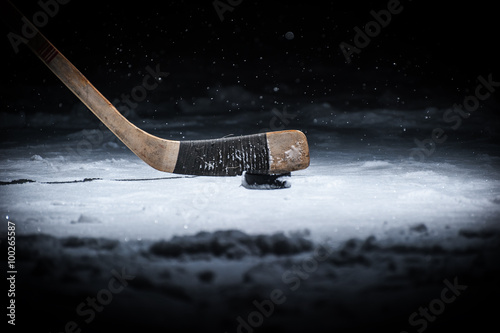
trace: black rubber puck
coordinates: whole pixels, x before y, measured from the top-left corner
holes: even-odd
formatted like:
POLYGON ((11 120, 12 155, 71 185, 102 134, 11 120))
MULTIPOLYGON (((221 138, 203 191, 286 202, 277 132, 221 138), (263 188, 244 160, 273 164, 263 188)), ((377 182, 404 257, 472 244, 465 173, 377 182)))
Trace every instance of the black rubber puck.
POLYGON ((289 179, 292 175, 290 173, 280 174, 256 174, 245 172, 242 177, 242 186, 248 189, 282 189, 292 187, 289 179))

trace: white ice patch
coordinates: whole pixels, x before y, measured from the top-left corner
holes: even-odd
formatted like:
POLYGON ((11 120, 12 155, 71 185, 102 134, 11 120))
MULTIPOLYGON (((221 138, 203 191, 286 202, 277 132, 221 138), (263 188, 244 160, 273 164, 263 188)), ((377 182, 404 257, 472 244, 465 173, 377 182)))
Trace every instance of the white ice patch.
POLYGON ((100 220, 92 216, 81 214, 78 219, 77 221, 71 221, 71 224, 75 224, 90 223, 102 223, 100 220))
POLYGON ((293 145, 292 145, 290 149, 286 151, 285 150, 285 155, 286 159, 292 161, 300 159, 301 155, 301 150, 293 145))
POLYGON ((390 163, 386 161, 366 161, 368 162, 364 162, 361 167, 363 168, 370 169, 382 169, 389 168, 392 166, 391 163, 390 163))

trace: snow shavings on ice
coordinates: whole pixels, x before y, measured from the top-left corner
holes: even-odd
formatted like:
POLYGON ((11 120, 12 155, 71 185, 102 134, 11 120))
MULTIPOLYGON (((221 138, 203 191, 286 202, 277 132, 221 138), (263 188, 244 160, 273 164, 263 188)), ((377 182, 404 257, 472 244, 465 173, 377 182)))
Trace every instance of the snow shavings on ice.
POLYGON ((152 253, 169 258, 175 258, 182 255, 197 256, 207 256, 224 257, 230 259, 240 259, 246 256, 281 255, 288 255, 312 250, 312 242, 301 237, 294 236, 288 237, 283 234, 276 234, 269 236, 261 235, 251 236, 237 230, 227 230, 225 231, 217 231, 213 233, 203 232, 197 234, 193 236, 177 236, 169 241, 160 241, 153 244, 150 249, 152 253))

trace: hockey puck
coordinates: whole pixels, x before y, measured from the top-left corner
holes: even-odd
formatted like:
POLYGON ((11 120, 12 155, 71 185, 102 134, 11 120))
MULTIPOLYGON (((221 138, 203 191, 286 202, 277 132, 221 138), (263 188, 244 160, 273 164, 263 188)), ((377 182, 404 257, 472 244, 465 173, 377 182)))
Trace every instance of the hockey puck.
POLYGON ((279 189, 290 188, 291 186, 289 179, 292 175, 290 173, 280 174, 257 174, 245 172, 242 177, 242 186, 248 189, 263 189, 267 190, 272 189, 279 189))

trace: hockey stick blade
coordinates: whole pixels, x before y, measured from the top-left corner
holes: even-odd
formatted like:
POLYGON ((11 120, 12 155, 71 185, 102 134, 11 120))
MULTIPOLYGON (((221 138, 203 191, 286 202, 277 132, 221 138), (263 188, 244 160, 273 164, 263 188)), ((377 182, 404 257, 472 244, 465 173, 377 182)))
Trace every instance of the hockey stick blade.
POLYGON ((265 133, 227 138, 209 140, 181 141, 167 140, 149 134, 128 121, 86 78, 68 59, 64 57, 9 0, 0 0, 1 16, 13 33, 17 34, 38 57, 127 147, 146 163, 158 170, 171 173, 193 175, 216 176, 230 176, 239 175, 246 171, 258 174, 274 173, 284 173, 304 169, 309 166, 309 150, 306 137, 301 131, 291 130, 265 133), (21 38, 22 32, 29 32, 29 38, 21 38))

